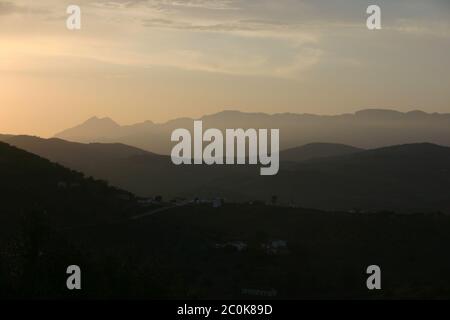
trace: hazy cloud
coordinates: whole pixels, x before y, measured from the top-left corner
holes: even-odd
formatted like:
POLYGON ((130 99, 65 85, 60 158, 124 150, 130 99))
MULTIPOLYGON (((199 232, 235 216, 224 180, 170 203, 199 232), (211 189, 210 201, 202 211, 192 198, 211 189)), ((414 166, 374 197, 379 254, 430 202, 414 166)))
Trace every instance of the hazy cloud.
POLYGON ((50 12, 49 10, 44 8, 32 6, 28 6, 20 5, 7 1, 0 1, 0 15, 21 14, 46 14, 50 12))
POLYGON ((427 37, 450 38, 450 23, 446 21, 421 21, 406 19, 398 19, 392 27, 388 27, 390 30, 411 35, 416 36, 427 37))
POLYGON ((0 15, 5 15, 17 12, 18 11, 20 11, 20 8, 10 2, 6 2, 2 1, 0 3, 0 15))
MULTIPOLYGON (((58 0, 42 0, 38 2, 29 0, 0 1, 0 14, 4 16, 34 12, 48 13, 47 20, 36 21, 37 26, 32 26, 32 21, 7 24, 9 30, 21 30, 23 34, 26 27, 46 32, 62 43, 49 46, 50 50, 42 50, 39 45, 27 44, 27 50, 44 51, 51 55, 77 54, 85 58, 116 64, 150 66, 168 66, 182 69, 248 75, 259 75, 279 77, 301 77, 301 73, 321 64, 326 60, 342 63, 350 61, 350 66, 355 68, 370 60, 370 54, 350 50, 356 43, 369 41, 376 35, 367 31, 365 25, 367 2, 358 0, 327 1, 323 0, 108 0, 78 0, 83 12, 83 24, 86 28, 66 41, 77 42, 79 49, 73 52, 71 43, 64 44, 67 31, 64 27, 65 7, 58 0), (332 39, 341 39, 339 43, 332 39)), ((426 4, 418 0, 378 0, 382 10, 383 30, 370 45, 387 44, 394 38, 403 35, 418 37, 449 37, 448 11, 438 9, 448 6, 444 0, 431 0, 426 4), (381 36, 390 33, 390 39, 381 36)), ((20 45, 18 50, 25 50, 20 45)))

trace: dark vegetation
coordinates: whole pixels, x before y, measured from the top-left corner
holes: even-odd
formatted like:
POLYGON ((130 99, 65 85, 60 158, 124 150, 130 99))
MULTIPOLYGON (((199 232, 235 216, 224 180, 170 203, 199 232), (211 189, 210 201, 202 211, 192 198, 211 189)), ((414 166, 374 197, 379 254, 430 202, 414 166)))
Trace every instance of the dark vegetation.
POLYGON ((134 197, 131 193, 109 186, 107 182, 90 177, 86 177, 81 173, 65 168, 60 165, 0 142, 0 168, 1 220, 3 228, 10 223, 16 223, 23 213, 34 211, 42 212, 51 224, 60 227, 112 221, 123 218, 124 213, 134 209, 135 204, 134 197))
MULTIPOLYGON (((420 213, 404 215, 391 212, 363 213, 324 211, 259 204, 227 204, 215 209, 209 204, 191 204, 172 208, 154 215, 135 220, 129 218, 142 211, 133 195, 38 157, 5 144, 0 144, 0 298, 192 298, 262 298, 244 293, 253 290, 276 292, 275 298, 448 298, 450 294, 450 256, 446 253, 450 243, 450 216, 443 213, 420 213), (366 290, 366 267, 373 264, 381 265, 383 290, 375 292, 366 290), (68 291, 65 286, 67 265, 78 264, 82 270, 82 291, 68 291), (274 240, 284 240, 287 244, 286 249, 271 255, 261 246, 274 240), (245 243, 247 247, 241 251, 229 245, 220 246, 234 241, 245 243)), ((272 203, 276 203, 278 198, 272 196, 272 203)))

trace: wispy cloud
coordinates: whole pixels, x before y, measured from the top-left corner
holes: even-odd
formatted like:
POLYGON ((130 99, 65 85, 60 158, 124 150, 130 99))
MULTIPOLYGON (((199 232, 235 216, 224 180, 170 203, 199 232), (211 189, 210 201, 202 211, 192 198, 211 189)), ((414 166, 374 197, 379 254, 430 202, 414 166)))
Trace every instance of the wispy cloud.
POLYGON ((8 1, 0 1, 0 15, 6 16, 4 15, 21 14, 45 14, 49 13, 49 10, 38 7, 28 6, 19 5, 15 3, 8 1))
POLYGON ((395 22, 392 27, 388 27, 388 31, 389 30, 414 36, 427 37, 450 38, 450 22, 446 21, 420 21, 408 19, 400 19, 395 22))
MULTIPOLYGON (((364 41, 370 36, 365 27, 365 4, 360 1, 352 0, 333 2, 322 0, 311 1, 285 0, 78 0, 83 12, 83 29, 79 35, 68 34, 64 22, 65 12, 63 4, 57 0, 42 0, 38 2, 32 0, 0 1, 0 16, 22 15, 29 13, 43 13, 40 18, 5 22, 10 33, 17 29, 28 36, 33 32, 46 33, 46 38, 50 43, 53 35, 54 45, 42 49, 39 41, 31 36, 27 55, 46 53, 51 56, 77 55, 83 58, 108 63, 147 67, 152 66, 164 66, 182 69, 238 75, 259 75, 264 76, 301 78, 303 73, 317 66, 330 57, 337 61, 363 61, 368 58, 346 50, 346 55, 337 57, 345 44, 351 47, 359 41, 364 41), (330 44, 330 38, 334 35, 342 41, 342 45, 330 44)), ((449 21, 414 17, 403 20, 398 6, 382 0, 383 9, 390 13, 383 16, 384 30, 421 37, 449 37, 449 21), (400 19, 389 18, 398 12, 400 19)), ((418 0, 405 1, 400 0, 405 11, 413 12, 418 0)), ((24 48, 17 44, 18 51, 24 48)), ((387 41, 378 37, 378 41, 387 41)))
POLYGON ((154 3, 164 5, 177 7, 200 8, 214 10, 234 10, 239 8, 234 5, 238 2, 234 0, 164 0, 160 1, 151 1, 154 3))
POLYGON ((6 2, 2 1, 0 3, 0 15, 6 15, 14 13, 20 11, 21 8, 10 2, 6 2))

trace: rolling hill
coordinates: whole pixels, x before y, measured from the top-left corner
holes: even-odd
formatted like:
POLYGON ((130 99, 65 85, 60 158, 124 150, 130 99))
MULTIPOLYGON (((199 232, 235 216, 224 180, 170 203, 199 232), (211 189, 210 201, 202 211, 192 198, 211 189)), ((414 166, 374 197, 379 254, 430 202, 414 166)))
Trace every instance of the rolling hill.
MULTIPOLYGON (((125 219, 134 209, 134 200, 129 193, 113 188, 37 156, 0 142, 0 190, 2 197, 0 216, 0 297, 10 299, 18 298, 35 299, 109 299, 113 298, 164 299, 237 299, 262 298, 251 294, 256 291, 271 291, 280 299, 305 299, 318 298, 363 299, 447 298, 450 293, 448 289, 450 260, 445 253, 450 241, 448 230, 450 219, 447 214, 419 214, 404 215, 387 212, 377 212, 371 215, 334 211, 327 212, 276 205, 229 203, 215 209, 209 204, 192 204, 172 207, 163 213, 139 219, 125 219), (383 291, 367 291, 365 268, 374 263, 389 271, 383 273, 383 291), (75 263, 83 267, 83 290, 72 292, 65 288, 67 266, 75 263), (263 248, 274 241, 286 243, 284 250, 269 251, 263 248), (240 251, 230 244, 237 241, 246 245, 240 251), (29 216, 24 224, 22 216, 29 216)), ((318 158, 296 163, 284 176, 275 176, 275 182, 249 179, 234 187, 251 193, 258 182, 262 188, 281 180, 282 187, 274 185, 280 192, 299 187, 299 183, 326 193, 330 189, 350 202, 358 190, 372 191, 380 203, 402 200, 407 196, 415 206, 425 199, 433 203, 440 198, 447 204, 449 148, 428 144, 414 144, 364 151, 337 157, 318 158), (350 188, 341 192, 344 184, 350 188), (303 182, 309 175, 314 179, 303 182), (380 197, 380 190, 388 196, 380 197), (337 185, 327 186, 334 180, 337 185)), ((125 158, 110 150, 111 146, 103 146, 99 149, 116 161, 145 165, 159 157, 130 153, 125 158)), ((229 173, 237 174, 231 170, 222 177, 236 179, 229 173)), ((120 145, 113 145, 117 149, 131 150, 120 145)), ((58 140, 58 148, 64 147, 64 141, 58 140)), ((222 180, 224 188, 231 180, 222 180)), ((158 180, 151 183, 158 187, 158 180)))
POLYGON ((8 138, 11 143, 71 168, 110 182, 114 185, 142 196, 150 196, 161 195, 166 198, 180 197, 223 198, 233 201, 245 202, 258 200, 269 201, 274 194, 280 203, 329 210, 360 210, 364 211, 393 210, 402 212, 423 211, 450 211, 450 197, 447 191, 450 187, 450 148, 427 143, 395 146, 362 151, 346 146, 338 146, 340 150, 351 152, 337 156, 315 157, 311 150, 321 150, 320 155, 324 156, 324 146, 332 146, 332 152, 336 145, 311 145, 295 150, 298 162, 281 162, 279 175, 268 177, 259 176, 259 166, 174 166, 169 157, 157 155, 118 144, 109 145, 72 143, 59 140, 20 136, 15 138, 8 138), (302 156, 301 150, 309 151, 302 156))
POLYGON ((311 143, 306 145, 281 151, 280 154, 280 158, 283 161, 291 161, 295 162, 308 160, 317 158, 321 158, 344 155, 349 154, 355 153, 365 150, 363 149, 341 144, 321 143, 311 143))
POLYGON ((400 212, 409 211, 425 211, 442 210, 450 213, 450 196, 447 191, 450 187, 450 148, 426 143, 386 147, 343 156, 310 160, 300 163, 286 171, 281 170, 279 175, 266 179, 266 185, 271 187, 264 190, 256 187, 262 183, 254 180, 249 189, 260 190, 260 197, 267 198, 271 193, 279 194, 304 206, 318 207, 324 209, 341 209, 358 208, 364 210, 396 210, 400 212))
POLYGON ((2 197, 0 214, 2 234, 6 234, 12 224, 17 224, 22 215, 33 212, 38 212, 45 215, 51 225, 58 227, 63 227, 69 225, 84 224, 113 221, 131 215, 136 205, 133 195, 128 192, 108 186, 106 182, 84 177, 82 173, 71 170, 45 159, 2 142, 0 142, 0 193, 2 197))

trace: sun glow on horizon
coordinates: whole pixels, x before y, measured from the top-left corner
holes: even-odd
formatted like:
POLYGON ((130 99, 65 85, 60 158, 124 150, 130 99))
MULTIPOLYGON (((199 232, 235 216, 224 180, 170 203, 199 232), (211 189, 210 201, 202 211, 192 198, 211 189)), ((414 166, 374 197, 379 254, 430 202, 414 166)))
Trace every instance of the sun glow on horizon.
POLYGON ((65 4, 55 0, 32 1, 28 0, 0 1, 0 133, 24 133, 48 136, 94 115, 108 116, 122 123, 131 123, 149 120, 161 122, 184 116, 196 117, 230 108, 245 111, 333 114, 350 112, 370 106, 403 110, 421 109, 431 112, 450 112, 450 94, 447 88, 450 81, 450 65, 447 57, 450 50, 450 11, 442 1, 380 1, 383 12, 383 30, 370 33, 365 26, 365 5, 346 0, 338 4, 325 1, 261 1, 256 4, 245 0, 189 1, 80 1, 83 22, 81 31, 68 31, 65 26, 66 12, 65 4))

